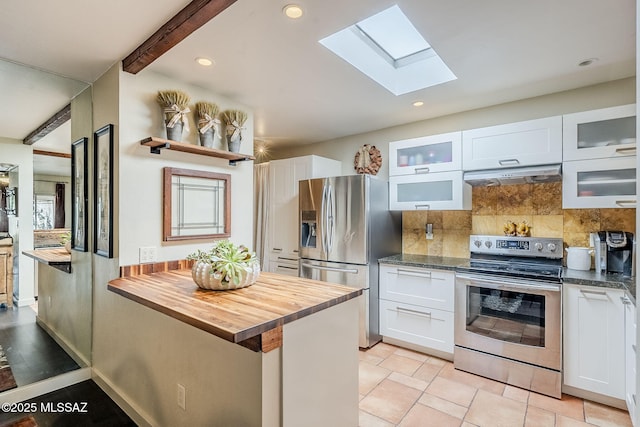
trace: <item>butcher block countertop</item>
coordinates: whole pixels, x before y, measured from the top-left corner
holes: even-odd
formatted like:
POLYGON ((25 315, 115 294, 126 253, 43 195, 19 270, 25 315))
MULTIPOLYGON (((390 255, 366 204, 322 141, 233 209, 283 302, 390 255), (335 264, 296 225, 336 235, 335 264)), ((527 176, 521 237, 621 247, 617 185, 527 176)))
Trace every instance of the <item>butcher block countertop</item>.
POLYGON ((23 251, 22 253, 27 256, 36 260, 37 261, 51 266, 67 273, 71 273, 71 255, 63 248, 54 248, 50 249, 42 249, 23 251))
POLYGON ((334 284, 272 273, 262 272, 257 282, 249 287, 234 290, 216 291, 200 289, 192 279, 189 268, 120 278, 109 282, 108 289, 134 301, 231 342, 240 344, 253 350, 267 352, 282 345, 282 325, 360 296, 363 290, 334 284))

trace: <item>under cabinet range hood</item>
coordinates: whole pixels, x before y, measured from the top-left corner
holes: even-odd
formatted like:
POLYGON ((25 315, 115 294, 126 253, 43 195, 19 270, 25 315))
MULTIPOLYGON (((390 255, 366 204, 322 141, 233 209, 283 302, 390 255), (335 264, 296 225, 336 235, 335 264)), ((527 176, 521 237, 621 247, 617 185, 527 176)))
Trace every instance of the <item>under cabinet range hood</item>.
POLYGON ((476 171, 465 172, 463 176, 464 181, 473 186, 491 186, 534 183, 543 183, 561 181, 561 164, 555 164, 553 165, 548 165, 525 167, 497 169, 476 171))

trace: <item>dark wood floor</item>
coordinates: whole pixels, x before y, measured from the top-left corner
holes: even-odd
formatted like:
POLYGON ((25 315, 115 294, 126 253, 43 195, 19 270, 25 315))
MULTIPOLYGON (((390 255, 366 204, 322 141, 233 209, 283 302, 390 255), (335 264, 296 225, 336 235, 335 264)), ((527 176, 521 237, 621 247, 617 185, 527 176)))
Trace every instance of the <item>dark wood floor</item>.
POLYGON ((29 384, 80 368, 77 363, 40 327, 36 323, 36 312, 30 307, 16 307, 8 310, 4 305, 0 310, 0 344, 4 351, 18 386, 29 384))
POLYGON ((0 413, 0 426, 8 426, 31 414, 39 427, 69 427, 82 426, 91 427, 95 426, 106 427, 135 427, 136 425, 93 381, 89 380, 25 401, 23 407, 35 407, 36 411, 17 413, 0 413))

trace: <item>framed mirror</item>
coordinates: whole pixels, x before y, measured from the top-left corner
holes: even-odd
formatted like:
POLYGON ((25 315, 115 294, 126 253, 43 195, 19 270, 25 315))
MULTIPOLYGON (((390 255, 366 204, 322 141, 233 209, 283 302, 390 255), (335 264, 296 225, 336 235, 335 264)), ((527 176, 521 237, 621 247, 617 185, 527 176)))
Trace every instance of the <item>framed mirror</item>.
POLYGON ((169 241, 193 239, 208 239, 229 237, 231 228, 231 175, 211 172, 165 167, 163 172, 163 241, 169 241))

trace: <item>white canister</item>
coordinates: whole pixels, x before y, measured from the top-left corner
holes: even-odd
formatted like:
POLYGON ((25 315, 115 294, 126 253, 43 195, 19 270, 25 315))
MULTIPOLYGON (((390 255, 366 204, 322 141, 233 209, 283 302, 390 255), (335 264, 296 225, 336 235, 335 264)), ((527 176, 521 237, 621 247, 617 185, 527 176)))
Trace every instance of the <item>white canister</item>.
POLYGON ((588 271, 591 267, 591 254, 594 252, 592 248, 586 247, 569 247, 566 249, 567 253, 567 268, 575 270, 583 270, 588 271))

